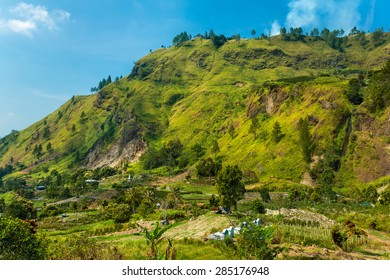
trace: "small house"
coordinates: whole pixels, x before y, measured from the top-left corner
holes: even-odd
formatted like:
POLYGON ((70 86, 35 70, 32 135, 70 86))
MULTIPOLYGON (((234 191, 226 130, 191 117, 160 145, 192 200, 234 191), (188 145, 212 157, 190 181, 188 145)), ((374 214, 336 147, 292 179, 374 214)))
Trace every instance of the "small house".
POLYGON ((36 186, 35 190, 36 189, 38 191, 44 191, 45 190, 45 186, 36 186))

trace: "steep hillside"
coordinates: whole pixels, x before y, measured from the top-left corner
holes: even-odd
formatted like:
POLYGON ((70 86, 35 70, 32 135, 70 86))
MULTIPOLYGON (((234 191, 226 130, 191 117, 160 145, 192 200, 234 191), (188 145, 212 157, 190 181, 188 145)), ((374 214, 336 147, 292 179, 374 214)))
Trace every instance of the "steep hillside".
POLYGON ((316 179, 315 165, 329 155, 336 156, 331 165, 336 174, 336 181, 341 185, 375 180, 390 174, 389 145, 390 141, 389 110, 386 101, 381 108, 372 105, 377 101, 365 96, 376 77, 374 71, 379 70, 390 57, 389 34, 385 34, 386 42, 377 47, 371 46, 363 47, 351 36, 343 52, 330 47, 323 41, 307 37, 304 41, 286 42, 278 36, 269 39, 231 40, 218 49, 208 40, 197 38, 182 45, 154 51, 136 63, 128 77, 108 85, 96 94, 74 97, 50 115, 22 131, 13 133, 0 140, 0 167, 11 163, 16 170, 25 173, 45 173, 54 168, 61 171, 79 167, 96 168, 104 166, 120 166, 137 162, 142 154, 152 147, 158 149, 171 140, 179 139, 184 149, 178 160, 180 169, 191 168, 202 158, 220 156, 225 164, 238 164, 243 170, 252 171, 262 180, 273 178, 281 181, 298 183, 311 174, 316 179), (310 152, 311 162, 304 159, 301 122, 306 120, 311 143, 310 152), (193 157, 194 147, 198 144, 205 151, 193 157), (354 95, 363 95, 362 100, 355 102, 354 95), (351 80, 361 82, 356 90, 351 80), (218 144, 219 152, 211 148, 218 144))

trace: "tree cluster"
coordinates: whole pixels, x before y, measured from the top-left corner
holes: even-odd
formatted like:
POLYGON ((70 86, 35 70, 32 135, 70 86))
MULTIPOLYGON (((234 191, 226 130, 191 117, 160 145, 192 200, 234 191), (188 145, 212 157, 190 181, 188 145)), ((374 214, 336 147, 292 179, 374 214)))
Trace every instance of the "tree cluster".
MULTIPOLYGON (((112 79, 110 75, 106 78, 108 79, 104 78, 100 81, 99 82, 97 87, 92 87, 90 91, 92 92, 96 92, 102 89, 106 86, 110 84, 111 82, 112 84, 112 79)), ((118 80, 123 78, 122 76, 118 77, 118 75, 115 79, 115 82, 119 81, 118 80)))
POLYGON ((217 159, 215 162, 212 158, 208 157, 209 158, 203 159, 196 165, 196 171, 198 175, 198 176, 207 177, 212 177, 217 175, 218 173, 222 168, 222 163, 221 159, 217 159))
POLYGON ((283 26, 280 30, 280 34, 283 40, 288 41, 297 41, 304 40, 304 38, 303 29, 300 27, 296 28, 292 28, 292 26, 289 31, 284 27, 283 26))
POLYGON ((390 105, 390 60, 388 60, 380 71, 376 73, 373 73, 369 84, 365 90, 364 95, 365 105, 372 113, 381 111, 390 105))
POLYGON ((178 158, 182 155, 183 146, 178 138, 170 141, 167 143, 165 143, 161 149, 157 149, 152 147, 148 149, 148 150, 141 158, 141 163, 145 169, 153 169, 162 166, 171 166, 169 167, 177 166, 178 162, 178 158))
POLYGON ((187 32, 183 31, 185 32, 181 32, 178 36, 177 34, 173 39, 173 41, 172 41, 174 46, 179 46, 192 39, 192 36, 187 34, 187 32))
MULTIPOLYGON (((220 35, 216 35, 212 29, 208 32, 206 31, 204 35, 198 35, 198 37, 200 37, 204 39, 210 39, 215 47, 218 49, 226 43, 228 39, 222 34, 220 35)), ((233 35, 233 39, 236 39, 237 34, 234 37, 233 35)))

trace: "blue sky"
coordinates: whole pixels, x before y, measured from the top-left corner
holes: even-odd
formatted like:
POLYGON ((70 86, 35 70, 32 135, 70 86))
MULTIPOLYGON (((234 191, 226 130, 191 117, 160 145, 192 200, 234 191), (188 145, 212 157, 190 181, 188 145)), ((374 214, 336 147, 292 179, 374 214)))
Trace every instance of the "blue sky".
POLYGON ((387 21, 390 10, 388 1, 384 0, 244 0, 240 1, 226 0, 222 1, 212 0, 60 0, 52 1, 42 0, 0 0, 0 137, 6 136, 12 129, 20 130, 48 115, 74 95, 89 94, 90 88, 109 75, 113 77, 128 74, 134 62, 149 52, 150 49, 158 49, 161 45, 170 46, 173 37, 183 31, 196 35, 212 29, 218 34, 232 35, 240 33, 242 37, 250 37, 250 30, 255 29, 258 34, 270 32, 276 34, 281 26, 292 27, 300 26, 310 31, 313 27, 350 30, 354 26, 366 31, 382 27, 388 32, 390 26, 387 21))

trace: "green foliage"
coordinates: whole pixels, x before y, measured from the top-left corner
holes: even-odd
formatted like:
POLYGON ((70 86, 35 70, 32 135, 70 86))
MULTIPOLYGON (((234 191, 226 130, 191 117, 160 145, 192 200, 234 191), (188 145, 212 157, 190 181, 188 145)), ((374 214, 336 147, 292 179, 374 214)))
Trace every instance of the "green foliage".
POLYGON ((368 201, 368 202, 376 204, 375 203, 377 202, 379 195, 375 187, 374 187, 370 185, 364 189, 363 188, 362 195, 362 199, 364 199, 364 201, 368 201))
POLYGON ((383 28, 378 28, 373 32, 371 37, 373 45, 376 47, 380 46, 380 45, 384 44, 385 41, 383 28))
POLYGON ((215 196, 213 193, 209 200, 209 203, 210 207, 217 207, 219 206, 221 201, 220 198, 221 197, 215 196))
POLYGON ((348 37, 343 37, 344 31, 345 30, 335 30, 331 31, 326 28, 324 28, 321 32, 321 38, 326 41, 328 45, 332 48, 340 51, 344 51, 344 48, 348 40, 348 37))
POLYGON ((369 42, 366 37, 366 33, 364 31, 360 31, 356 34, 356 38, 361 46, 364 48, 366 48, 369 42))
POLYGON ((220 148, 219 147, 218 142, 215 138, 212 142, 211 148, 211 152, 215 155, 213 156, 216 157, 216 154, 220 152, 220 148))
POLYGON ((249 133, 253 134, 254 138, 257 138, 257 131, 259 127, 260 126, 259 121, 257 117, 255 117, 251 119, 251 124, 249 129, 249 133))
POLYGON ((0 199, 0 213, 4 213, 3 212, 5 208, 5 201, 3 197, 1 198, 0 199))
POLYGON ((212 31, 214 30, 210 30, 209 34, 209 38, 210 38, 213 44, 217 49, 221 47, 227 42, 227 38, 223 35, 217 35, 212 31))
POLYGON ((141 227, 144 232, 146 241, 147 243, 150 247, 150 249, 147 254, 148 258, 153 260, 157 260, 161 257, 158 245, 164 240, 163 235, 170 227, 171 226, 167 226, 165 227, 160 229, 159 226, 159 222, 156 222, 154 229, 155 230, 149 231, 147 228, 141 227))
POLYGON ((289 41, 299 41, 304 40, 303 29, 300 27, 295 28, 291 27, 288 33, 285 27, 280 28, 280 32, 282 40, 289 41))
POLYGON ((355 105, 359 105, 363 102, 362 87, 365 86, 364 79, 365 78, 361 75, 360 74, 358 78, 352 78, 349 82, 349 88, 346 93, 346 95, 348 99, 351 103, 355 105))
POLYGON ((229 165, 220 172, 218 174, 216 180, 216 185, 218 193, 221 197, 221 201, 223 206, 228 209, 235 208, 237 207, 237 202, 243 198, 245 191, 245 187, 242 181, 243 177, 242 171, 238 167, 237 165, 233 166, 229 165))
POLYGON ((106 242, 104 243, 100 243, 93 238, 89 238, 85 236, 81 235, 81 236, 76 235, 67 238, 61 242, 55 241, 50 244, 49 250, 49 254, 51 259, 58 260, 120 260, 124 258, 122 252, 120 252, 118 248, 106 242))
POLYGON ((168 98, 165 102, 166 105, 171 106, 172 106, 180 100, 184 98, 185 97, 184 94, 180 93, 175 93, 177 94, 173 94, 168 97, 168 98))
POLYGON ((348 220, 344 223, 344 225, 337 224, 332 227, 331 232, 332 239, 334 243, 345 251, 352 251, 354 244, 350 244, 350 240, 355 239, 353 238, 364 239, 367 235, 367 233, 359 228, 352 222, 348 220))
POLYGON ((193 153, 195 158, 200 158, 205 154, 205 150, 203 146, 201 144, 198 143, 194 144, 191 148, 192 153, 193 153))
POLYGON ((103 78, 99 83, 97 87, 93 87, 91 88, 91 92, 96 92, 102 89, 106 86, 110 84, 111 82, 112 84, 112 79, 110 75, 106 78, 108 79, 103 78))
POLYGON ((45 207, 39 213, 39 218, 41 219, 47 217, 52 217, 60 214, 63 213, 63 210, 55 205, 49 205, 45 207))
POLYGON ((137 213, 138 213, 143 217, 144 217, 149 214, 151 214, 155 212, 155 208, 156 206, 154 202, 151 199, 147 198, 143 198, 141 202, 137 209, 137 213))
POLYGON ((26 199, 19 197, 16 198, 9 203, 5 205, 4 214, 5 216, 10 217, 22 219, 32 219, 36 218, 37 211, 33 203, 30 201, 26 199))
POLYGON ((146 169, 153 169, 162 166, 176 166, 178 163, 177 159, 182 155, 183 146, 180 141, 177 137, 175 140, 171 140, 167 143, 160 149, 158 150, 152 147, 148 149, 148 151, 142 155, 141 160, 142 165, 146 169))
POLYGON ((256 200, 251 201, 250 209, 253 211, 258 214, 264 214, 266 213, 266 209, 265 207, 259 199, 254 199, 256 200))
POLYGON ((254 29, 250 31, 252 32, 251 33, 251 34, 253 38, 256 34, 256 30, 254 29))
POLYGON ((228 132, 231 138, 234 139, 236 137, 236 133, 235 128, 233 124, 230 124, 228 130, 228 132))
POLYGON ((273 141, 277 143, 282 139, 284 135, 282 134, 281 127, 279 123, 279 122, 276 121, 274 124, 271 135, 272 142, 273 141))
POLYGON ((380 202, 382 205, 386 205, 389 206, 390 204, 390 188, 388 187, 381 193, 380 198, 380 202))
POLYGON ((132 188, 121 193, 116 199, 118 203, 125 203, 130 206, 132 214, 138 212, 143 216, 154 212, 155 206, 155 188, 133 187, 132 188))
POLYGON ((200 176, 205 177, 216 176, 218 173, 222 168, 222 163, 221 159, 217 159, 215 162, 212 158, 209 157, 200 161, 196 166, 196 171, 199 177, 200 176))
POLYGON ((299 132, 300 142, 303 158, 308 164, 311 160, 311 157, 314 150, 314 142, 310 133, 308 119, 306 118, 301 118, 298 123, 298 128, 299 132))
POLYGON ((43 156, 43 149, 41 144, 37 145, 39 144, 36 144, 32 153, 35 156, 39 159, 43 156))
POLYGON ((365 104, 370 111, 374 113, 375 112, 380 112, 390 104, 390 60, 385 63, 385 64, 381 70, 377 73, 373 74, 371 81, 364 93, 365 104))
POLYGON ((191 40, 191 35, 188 35, 187 32, 181 32, 180 34, 174 37, 172 42, 174 46, 179 46, 186 42, 187 41, 191 40))
POLYGON ((268 187, 261 187, 259 190, 260 195, 263 201, 263 202, 268 203, 271 199, 268 187))
POLYGON ((236 237, 237 243, 237 252, 240 258, 248 260, 271 260, 276 257, 277 251, 271 247, 271 242, 273 238, 275 230, 274 227, 270 226, 262 227, 264 226, 254 226, 252 227, 244 227, 240 234, 236 237))
POLYGON ((0 217, 0 259, 5 260, 41 260, 46 258, 47 242, 36 234, 33 226, 29 223, 19 219, 0 217))
POLYGON ((103 213, 107 220, 108 219, 112 219, 117 223, 124 223, 129 221, 132 213, 131 208, 128 204, 120 203, 122 204, 113 203, 111 202, 104 208, 103 213))

